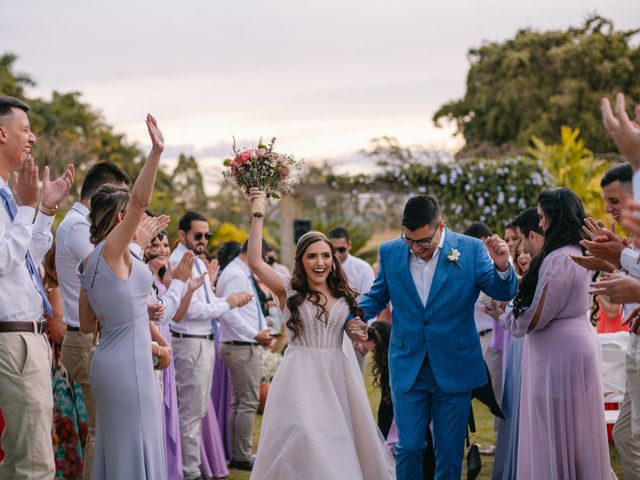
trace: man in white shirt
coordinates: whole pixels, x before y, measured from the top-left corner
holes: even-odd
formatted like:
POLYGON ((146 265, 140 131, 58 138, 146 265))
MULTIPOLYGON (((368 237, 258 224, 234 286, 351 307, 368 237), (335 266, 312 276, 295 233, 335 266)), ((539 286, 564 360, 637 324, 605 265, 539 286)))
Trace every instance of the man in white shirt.
POLYGON ((110 162, 102 162, 91 167, 85 176, 80 193, 80 201, 73 204, 61 222, 56 232, 56 251, 55 258, 58 280, 62 296, 64 319, 67 329, 61 349, 63 363, 70 376, 81 388, 88 417, 87 439, 83 453, 83 479, 90 479, 95 430, 95 402, 90 385, 89 368, 89 353, 93 345, 93 334, 84 334, 80 330, 78 301, 79 303, 80 283, 76 270, 79 263, 87 257, 94 247, 90 240, 90 223, 88 219, 91 196, 103 185, 110 184, 121 186, 129 186, 131 182, 127 174, 116 165, 110 162))
POLYGON ((261 347, 269 347, 273 341, 259 302, 256 283, 248 266, 247 253, 247 242, 244 243, 240 254, 222 272, 219 280, 218 295, 223 297, 231 292, 245 290, 253 292, 255 299, 240 308, 224 313, 219 317, 220 325, 219 337, 220 343, 219 349, 221 357, 229 371, 233 389, 229 423, 231 431, 231 458, 230 467, 250 471, 253 465, 252 452, 252 433, 255 416, 259 403, 261 347))
POLYGON ((288 267, 282 264, 277 262, 277 253, 273 247, 269 246, 265 257, 265 261, 270 265, 271 265, 274 270, 279 273, 286 276, 287 278, 291 278, 291 273, 288 267))
POLYGON ((52 243, 51 227, 58 205, 67 196, 74 178, 74 165, 69 165, 63 176, 52 182, 49 178, 49 168, 45 167, 42 181, 41 202, 39 206, 38 169, 29 151, 37 140, 31 131, 27 113, 29 106, 14 97, 0 96, 0 196, 2 200, 0 210, 0 409, 3 413, 5 425, 1 441, 5 456, 0 466, 0 478, 12 479, 49 480, 55 475, 51 430, 53 401, 50 371, 50 346, 44 334, 48 330, 45 315, 52 316, 52 311, 37 268, 52 243), (13 187, 18 199, 13 196, 7 184, 8 179, 15 172, 13 187))
POLYGON ((209 266, 199 257, 205 250, 211 235, 206 217, 196 212, 188 211, 179 220, 179 236, 180 242, 169 258, 173 266, 177 265, 187 251, 192 251, 196 256, 191 277, 204 276, 204 284, 194 292, 187 312, 180 321, 172 320, 170 324, 176 379, 184 480, 200 479, 200 441, 201 421, 205 414, 208 400, 211 390, 215 352, 213 343, 217 318, 235 307, 245 305, 254 297, 246 291, 234 292, 227 295, 226 299, 215 297, 209 273, 209 266))
MULTIPOLYGON (((347 229, 343 227, 336 227, 329 232, 328 237, 334 247, 336 255, 341 264, 349 285, 358 295, 358 300, 365 293, 369 291, 373 283, 375 277, 372 267, 365 261, 350 254, 352 246, 347 229)), ((366 364, 367 351, 363 343, 358 342, 354 342, 353 347, 362 373, 366 364)), ((344 337, 344 342, 348 342, 348 338, 344 337)))

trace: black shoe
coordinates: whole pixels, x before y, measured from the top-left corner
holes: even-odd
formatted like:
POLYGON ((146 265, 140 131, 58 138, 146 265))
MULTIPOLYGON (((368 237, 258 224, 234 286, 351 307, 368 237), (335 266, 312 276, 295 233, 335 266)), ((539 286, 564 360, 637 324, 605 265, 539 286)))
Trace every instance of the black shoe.
POLYGON ((253 460, 241 461, 230 460, 229 467, 235 469, 246 471, 252 471, 253 465, 253 460))

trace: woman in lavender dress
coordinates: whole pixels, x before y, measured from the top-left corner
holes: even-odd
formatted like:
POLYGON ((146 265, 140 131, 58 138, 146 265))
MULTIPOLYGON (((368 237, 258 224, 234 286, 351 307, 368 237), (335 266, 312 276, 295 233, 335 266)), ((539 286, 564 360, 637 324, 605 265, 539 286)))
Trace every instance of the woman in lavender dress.
POLYGON ((152 144, 152 149, 130 193, 127 189, 111 185, 103 185, 91 199, 91 239, 97 248, 78 266, 81 285, 79 305, 81 330, 86 333, 93 332, 98 318, 101 331, 100 342, 92 360, 90 370, 91 385, 96 401, 96 432, 92 471, 92 480, 146 479, 161 480, 165 478, 162 438, 162 413, 159 388, 153 367, 152 354, 159 354, 159 346, 152 352, 152 348, 147 301, 152 282, 152 275, 142 260, 130 251, 129 246, 151 198, 164 141, 155 119, 148 114, 146 122, 152 144))
POLYGON ((599 344, 594 330, 588 320, 590 272, 573 262, 570 256, 583 254, 578 243, 584 237, 581 229, 585 215, 581 202, 573 192, 564 187, 542 192, 537 199, 540 225, 545 235, 542 251, 532 259, 529 270, 524 276, 515 300, 510 329, 513 336, 526 336, 523 344, 517 475, 518 480, 576 480, 580 479, 601 480, 610 478, 610 466, 602 396, 599 344))

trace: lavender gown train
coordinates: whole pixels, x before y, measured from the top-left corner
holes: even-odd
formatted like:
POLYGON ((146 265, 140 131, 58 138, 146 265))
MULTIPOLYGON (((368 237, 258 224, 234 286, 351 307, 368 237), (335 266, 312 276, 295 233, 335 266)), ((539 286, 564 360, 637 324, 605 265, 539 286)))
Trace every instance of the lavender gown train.
MULTIPOLYGON (((394 461, 375 423, 358 366, 350 362, 342 350, 343 329, 349 310, 345 299, 339 299, 329 312, 327 324, 317 319, 317 307, 307 300, 300 306, 300 313, 304 328, 302 335, 291 341, 271 385, 265 409, 257 455, 251 476, 255 480, 317 480, 338 479, 361 480, 382 480, 395 479, 394 461)), ((294 293, 287 278, 283 276, 288 297, 294 293)), ((286 321, 290 314, 286 307, 283 313, 286 321)))
POLYGON ((129 279, 121 279, 112 272, 102 256, 104 242, 100 242, 91 254, 84 273, 79 272, 82 288, 86 290, 90 302, 102 328, 100 343, 93 356, 90 368, 91 385, 96 401, 96 432, 92 471, 92 480, 150 479, 149 480, 165 479, 163 451, 162 410, 159 386, 153 370, 147 301, 152 282, 152 274, 145 264, 137 257, 132 254, 132 264, 129 279))
POLYGON ((569 255, 581 255, 581 250, 575 246, 565 246, 550 253, 542 263, 535 295, 531 306, 517 319, 510 315, 512 335, 525 336, 523 345, 517 473, 518 480, 610 480, 610 465, 602 395, 600 348, 595 331, 588 320, 590 272, 573 262, 569 255))

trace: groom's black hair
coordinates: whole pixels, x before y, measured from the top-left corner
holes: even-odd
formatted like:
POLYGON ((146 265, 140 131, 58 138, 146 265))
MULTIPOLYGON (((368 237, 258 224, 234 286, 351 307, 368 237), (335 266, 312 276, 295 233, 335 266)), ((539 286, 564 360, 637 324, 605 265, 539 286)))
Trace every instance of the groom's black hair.
POLYGON ((533 207, 531 207, 521 212, 511 223, 514 228, 519 228, 523 235, 527 237, 532 231, 541 235, 545 235, 543 231, 539 225, 540 220, 537 209, 533 207))
POLYGON ((401 225, 410 230, 415 230, 428 225, 435 226, 440 219, 440 207, 436 199, 429 195, 420 195, 409 199, 405 206, 401 225))

